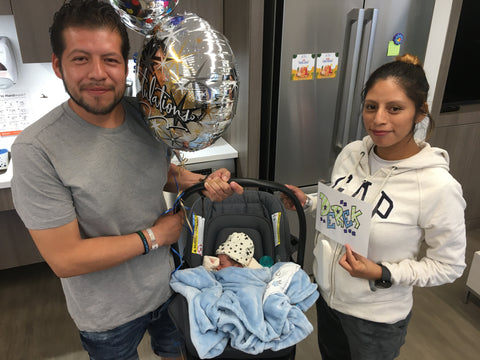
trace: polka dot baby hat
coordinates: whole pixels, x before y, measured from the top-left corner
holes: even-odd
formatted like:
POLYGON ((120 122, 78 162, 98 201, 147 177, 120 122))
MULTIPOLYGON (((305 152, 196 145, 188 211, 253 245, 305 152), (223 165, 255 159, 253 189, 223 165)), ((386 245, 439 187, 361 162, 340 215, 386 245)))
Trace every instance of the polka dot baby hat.
POLYGON ((228 255, 232 259, 236 261, 245 267, 249 266, 254 254, 254 246, 253 242, 247 234, 235 232, 228 236, 226 241, 220 245, 215 254, 223 254, 228 255))

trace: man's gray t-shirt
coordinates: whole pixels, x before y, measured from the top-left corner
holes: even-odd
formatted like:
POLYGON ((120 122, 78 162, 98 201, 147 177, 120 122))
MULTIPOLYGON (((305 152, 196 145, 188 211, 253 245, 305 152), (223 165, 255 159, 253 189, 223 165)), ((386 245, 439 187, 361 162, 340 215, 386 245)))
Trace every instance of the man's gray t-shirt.
MULTIPOLYGON (((165 144, 154 139, 145 127, 135 99, 125 98, 122 102, 125 109, 125 121, 121 126, 112 129, 99 127, 86 122, 73 112, 66 102, 61 105, 23 131, 17 138, 12 147, 13 180, 12 189, 15 207, 27 228, 35 230, 52 228, 67 224, 77 218, 82 238, 130 234, 153 225, 155 221, 166 209, 163 191, 170 162, 170 151, 165 144)), ((169 279, 174 264, 168 247, 161 247, 145 255, 141 255, 113 268, 84 275, 61 279, 69 312, 80 330, 87 331, 104 331, 118 326, 154 310, 168 299, 171 294, 169 279)))

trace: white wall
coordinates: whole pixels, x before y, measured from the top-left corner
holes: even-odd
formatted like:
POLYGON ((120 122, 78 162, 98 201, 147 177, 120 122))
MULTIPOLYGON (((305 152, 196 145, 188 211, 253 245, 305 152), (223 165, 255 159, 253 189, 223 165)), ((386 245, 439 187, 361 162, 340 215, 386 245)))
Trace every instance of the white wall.
POLYGON ((442 57, 444 50, 446 36, 452 8, 453 0, 436 0, 434 11, 425 59, 424 68, 430 85, 430 89, 428 102, 430 107, 431 108, 439 74, 442 57))
MULTIPOLYGON (((23 64, 20 51, 13 15, 2 15, 0 18, 0 34, 9 38, 11 43, 16 61, 18 74, 17 83, 13 86, 7 89, 0 90, 0 95, 11 94, 25 94, 25 99, 24 110, 26 111, 27 121, 31 123, 39 118, 56 106, 66 100, 68 96, 64 90, 62 81, 55 76, 50 63, 23 64)), ((0 148, 10 148, 15 136, 5 136, 0 138, 0 148)), ((6 105, 5 100, 0 100, 0 108, 5 109, 6 105)))

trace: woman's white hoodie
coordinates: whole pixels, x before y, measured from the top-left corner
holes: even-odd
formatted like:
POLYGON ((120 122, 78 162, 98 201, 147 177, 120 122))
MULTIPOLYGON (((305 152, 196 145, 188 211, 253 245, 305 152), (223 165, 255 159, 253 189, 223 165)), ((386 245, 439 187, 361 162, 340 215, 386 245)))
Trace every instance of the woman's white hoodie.
MULTIPOLYGON (((387 267, 392 274, 392 287, 385 289, 374 288, 371 281, 353 277, 337 263, 345 251, 343 246, 330 240, 320 233, 316 234, 314 253, 314 274, 324 298, 329 306, 343 313, 376 322, 393 323, 406 318, 412 307, 412 286, 428 287, 452 282, 462 275, 465 265, 465 254, 466 240, 464 214, 465 206, 461 186, 450 174, 448 153, 442 149, 431 147, 428 143, 419 142, 422 151, 411 157, 400 161, 393 166, 380 169, 371 175, 368 158, 374 144, 368 135, 362 140, 348 144, 337 158, 332 175, 332 187, 372 204, 375 209, 371 221, 368 258, 387 267), (423 243, 426 251, 420 250, 423 243)), ((313 202, 312 211, 316 210, 316 197, 311 196, 313 202)))

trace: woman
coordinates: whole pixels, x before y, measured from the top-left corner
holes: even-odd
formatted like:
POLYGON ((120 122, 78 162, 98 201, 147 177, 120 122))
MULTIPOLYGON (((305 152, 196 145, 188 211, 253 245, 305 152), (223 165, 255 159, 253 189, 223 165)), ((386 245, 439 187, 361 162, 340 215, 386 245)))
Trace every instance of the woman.
MULTIPOLYGON (((407 54, 377 69, 370 77, 362 94, 364 126, 368 134, 362 141, 356 141, 346 146, 338 156, 331 177, 332 187, 373 205, 367 258, 360 255, 348 244, 343 246, 327 238, 320 233, 316 234, 314 254, 314 273, 322 294, 317 302, 318 338, 322 359, 392 359, 398 356, 404 341, 413 303, 412 286, 434 286, 455 281, 463 272, 466 241, 464 215, 465 203, 460 185, 449 173, 449 160, 447 152, 414 138, 415 127, 427 117, 430 121, 428 133, 433 126, 426 103, 429 86, 423 69, 417 57, 407 54), (418 259, 420 246, 426 244, 426 255, 418 259), (382 209, 376 207, 381 198, 389 206, 382 209)), ((295 192, 302 205, 306 204, 310 212, 316 211, 316 195, 306 195, 297 187, 286 185, 295 192)), ((286 208, 294 209, 293 204, 284 198, 286 208)))

